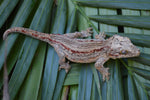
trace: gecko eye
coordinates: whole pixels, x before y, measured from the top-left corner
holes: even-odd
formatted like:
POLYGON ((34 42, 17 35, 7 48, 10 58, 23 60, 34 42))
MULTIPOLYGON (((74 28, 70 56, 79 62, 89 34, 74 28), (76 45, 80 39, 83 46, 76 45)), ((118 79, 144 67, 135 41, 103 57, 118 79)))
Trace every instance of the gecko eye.
POLYGON ((127 54, 129 52, 127 50, 124 50, 120 51, 120 54, 127 54))

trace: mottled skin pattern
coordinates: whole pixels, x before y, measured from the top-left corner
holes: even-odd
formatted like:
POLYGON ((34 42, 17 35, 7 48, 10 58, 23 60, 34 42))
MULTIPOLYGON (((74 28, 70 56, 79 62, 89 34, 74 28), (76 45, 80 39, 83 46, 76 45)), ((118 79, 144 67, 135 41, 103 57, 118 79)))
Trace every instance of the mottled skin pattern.
POLYGON ((109 68, 104 68, 103 64, 108 60, 111 58, 113 59, 120 58, 132 57, 139 56, 140 52, 138 48, 135 47, 127 37, 122 37, 118 35, 115 35, 107 39, 104 39, 105 36, 101 34, 95 36, 96 39, 78 39, 78 37, 87 37, 92 35, 89 33, 92 33, 91 28, 89 28, 85 31, 78 32, 61 35, 59 34, 48 34, 39 32, 25 28, 18 27, 17 27, 6 30, 3 36, 3 39, 7 39, 6 38, 8 34, 13 32, 17 32, 30 36, 39 40, 44 41, 48 43, 54 47, 60 59, 59 58, 60 69, 63 68, 68 72, 71 67, 70 67, 69 63, 65 61, 66 58, 71 61, 73 62, 82 63, 87 63, 96 62, 95 65, 96 69, 103 75, 103 80, 105 80, 105 78, 109 79, 109 75, 110 73, 108 71, 109 68))

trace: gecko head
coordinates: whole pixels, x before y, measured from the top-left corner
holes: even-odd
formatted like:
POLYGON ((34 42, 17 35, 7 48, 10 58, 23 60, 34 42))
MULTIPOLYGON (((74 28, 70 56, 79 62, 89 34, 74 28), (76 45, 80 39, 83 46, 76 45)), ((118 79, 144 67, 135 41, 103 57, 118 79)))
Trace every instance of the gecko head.
POLYGON ((111 37, 109 41, 111 41, 110 44, 111 50, 110 48, 109 54, 110 58, 116 59, 117 58, 124 58, 131 57, 135 57, 140 55, 140 50, 135 46, 134 46, 128 37, 124 37, 117 35, 115 35, 111 37))

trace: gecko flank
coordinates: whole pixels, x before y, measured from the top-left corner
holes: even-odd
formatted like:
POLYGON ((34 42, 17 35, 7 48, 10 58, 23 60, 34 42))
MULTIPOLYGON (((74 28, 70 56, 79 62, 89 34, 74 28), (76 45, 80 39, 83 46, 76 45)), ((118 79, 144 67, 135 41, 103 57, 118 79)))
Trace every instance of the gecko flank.
POLYGON ((66 58, 71 61, 73 62, 82 63, 88 63, 95 62, 95 67, 103 76, 103 80, 105 80, 105 78, 109 79, 109 75, 110 73, 108 71, 109 68, 105 68, 103 65, 105 62, 111 58, 114 59, 119 58, 123 58, 139 56, 140 52, 138 48, 132 44, 129 38, 120 36, 119 35, 115 35, 107 39, 103 39, 105 38, 103 34, 102 36, 101 34, 95 36, 96 39, 78 39, 78 37, 86 37, 91 36, 92 30, 93 29, 89 28, 85 31, 78 32, 65 34, 64 35, 56 34, 48 34, 35 31, 30 29, 19 27, 15 27, 7 30, 5 32, 3 36, 3 39, 6 39, 8 34, 15 32, 21 33, 32 37, 37 39, 48 43, 55 48, 56 51, 59 57, 59 61, 60 69, 63 68, 68 72, 71 67, 70 67, 69 63, 65 61, 66 58))

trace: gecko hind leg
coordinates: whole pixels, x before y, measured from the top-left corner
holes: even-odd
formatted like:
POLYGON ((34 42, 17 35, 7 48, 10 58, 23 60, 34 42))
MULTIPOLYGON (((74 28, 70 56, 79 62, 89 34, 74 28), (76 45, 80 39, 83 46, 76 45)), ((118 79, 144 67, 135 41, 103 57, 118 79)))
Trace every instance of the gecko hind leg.
POLYGON ((57 53, 59 57, 59 63, 60 67, 59 65, 59 70, 63 69, 61 68, 65 69, 66 73, 68 73, 71 67, 69 64, 69 62, 66 62, 65 55, 63 51, 58 45, 54 45, 55 50, 57 53))
POLYGON ((95 64, 95 68, 101 73, 103 77, 103 81, 105 81, 105 77, 108 81, 109 79, 109 74, 110 76, 109 69, 110 68, 106 68, 102 65, 110 58, 105 57, 107 58, 103 57, 100 57, 102 58, 99 58, 95 64))

